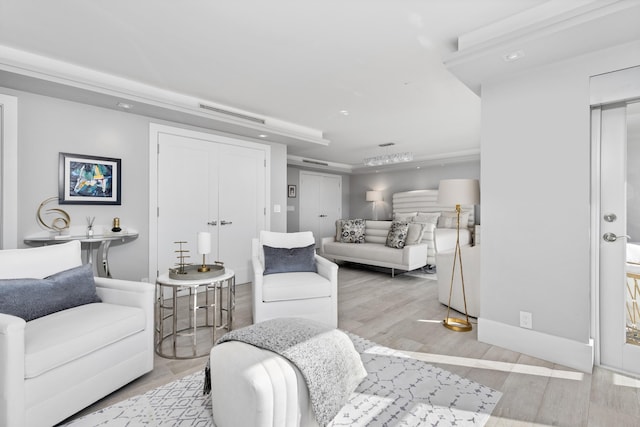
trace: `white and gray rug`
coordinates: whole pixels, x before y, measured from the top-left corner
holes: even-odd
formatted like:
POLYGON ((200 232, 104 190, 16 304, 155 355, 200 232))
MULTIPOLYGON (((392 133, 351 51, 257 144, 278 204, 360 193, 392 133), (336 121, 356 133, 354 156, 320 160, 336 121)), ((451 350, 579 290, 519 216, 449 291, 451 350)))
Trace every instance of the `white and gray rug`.
MULTIPOLYGON (((411 357, 399 351, 384 347, 349 333, 361 356, 368 375, 351 396, 349 401, 332 421, 330 426, 483 426, 501 397, 501 393, 483 385, 411 357)), ((210 396, 203 396, 203 373, 199 372, 149 391, 73 421, 65 425, 77 427, 114 426, 190 426, 206 427, 213 426, 210 396)))

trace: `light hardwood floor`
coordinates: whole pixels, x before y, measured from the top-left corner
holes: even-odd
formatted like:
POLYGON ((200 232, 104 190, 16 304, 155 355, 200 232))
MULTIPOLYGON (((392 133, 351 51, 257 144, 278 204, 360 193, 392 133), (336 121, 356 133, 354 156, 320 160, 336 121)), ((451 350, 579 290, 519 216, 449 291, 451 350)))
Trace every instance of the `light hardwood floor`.
MULTIPOLYGON (((504 393, 487 424, 488 427, 505 426, 640 426, 640 380, 596 367, 592 374, 584 374, 565 367, 477 341, 477 329, 463 333, 454 332, 442 327, 441 320, 446 316, 446 307, 438 302, 436 281, 402 275, 391 278, 389 273, 342 264, 339 271, 339 327, 385 346, 410 352, 414 356, 500 391, 504 393)), ((156 356, 154 370, 76 415, 88 413, 202 369, 206 363, 206 357, 190 360, 171 360, 156 356)), ((251 324, 250 284, 238 285, 234 328, 251 324)))

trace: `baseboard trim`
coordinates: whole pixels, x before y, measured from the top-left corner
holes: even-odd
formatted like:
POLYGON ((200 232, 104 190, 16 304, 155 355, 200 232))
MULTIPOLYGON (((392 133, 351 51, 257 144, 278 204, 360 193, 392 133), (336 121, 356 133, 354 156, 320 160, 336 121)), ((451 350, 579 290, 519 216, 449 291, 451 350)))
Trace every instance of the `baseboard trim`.
POLYGON ((592 372, 594 361, 594 352, 593 339, 586 344, 564 338, 546 334, 536 331, 513 326, 479 317, 478 322, 478 340, 490 344, 559 364, 588 373, 592 372))

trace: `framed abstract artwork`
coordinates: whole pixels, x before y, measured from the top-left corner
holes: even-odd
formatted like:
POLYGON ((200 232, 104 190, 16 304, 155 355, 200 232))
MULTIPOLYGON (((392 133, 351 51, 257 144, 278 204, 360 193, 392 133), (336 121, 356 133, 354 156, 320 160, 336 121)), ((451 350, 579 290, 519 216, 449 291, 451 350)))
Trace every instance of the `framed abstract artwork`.
POLYGON ((121 159, 68 153, 59 153, 59 204, 65 204, 121 205, 121 159))

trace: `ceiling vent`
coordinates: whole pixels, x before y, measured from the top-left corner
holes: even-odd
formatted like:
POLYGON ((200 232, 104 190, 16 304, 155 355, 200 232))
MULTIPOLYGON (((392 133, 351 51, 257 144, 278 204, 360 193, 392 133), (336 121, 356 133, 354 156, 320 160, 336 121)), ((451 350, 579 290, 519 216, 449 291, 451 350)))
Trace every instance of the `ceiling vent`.
POLYGON ((303 159, 302 162, 307 163, 324 166, 329 166, 329 164, 325 162, 322 162, 313 160, 303 159))
POLYGON ((201 109, 205 109, 207 110, 241 119, 251 121, 256 123, 265 124, 265 120, 255 117, 250 116, 243 114, 230 111, 200 103, 199 106, 201 109))

